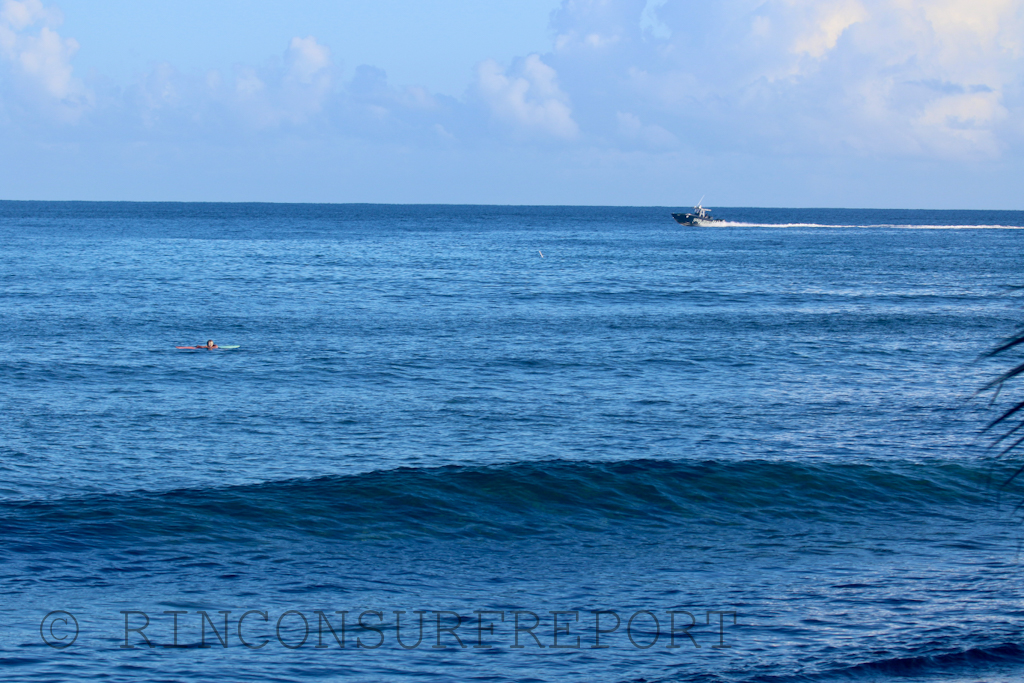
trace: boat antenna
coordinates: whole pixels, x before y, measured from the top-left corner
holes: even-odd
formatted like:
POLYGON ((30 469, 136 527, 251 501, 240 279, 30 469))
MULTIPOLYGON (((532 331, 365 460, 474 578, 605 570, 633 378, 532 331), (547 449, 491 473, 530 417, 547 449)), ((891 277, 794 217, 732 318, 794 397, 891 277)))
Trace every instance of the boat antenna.
POLYGON ((703 194, 697 206, 700 207, 702 206, 703 199, 706 197, 706 193, 704 196, 703 194))

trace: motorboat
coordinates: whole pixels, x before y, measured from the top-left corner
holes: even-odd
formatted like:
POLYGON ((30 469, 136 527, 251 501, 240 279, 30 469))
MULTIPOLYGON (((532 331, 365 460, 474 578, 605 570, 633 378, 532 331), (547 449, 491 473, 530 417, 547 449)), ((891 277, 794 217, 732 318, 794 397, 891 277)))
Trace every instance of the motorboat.
POLYGON ((693 209, 691 213, 672 213, 672 217, 681 225, 694 226, 722 226, 727 224, 727 221, 713 217, 709 209, 703 208, 700 201, 693 209))

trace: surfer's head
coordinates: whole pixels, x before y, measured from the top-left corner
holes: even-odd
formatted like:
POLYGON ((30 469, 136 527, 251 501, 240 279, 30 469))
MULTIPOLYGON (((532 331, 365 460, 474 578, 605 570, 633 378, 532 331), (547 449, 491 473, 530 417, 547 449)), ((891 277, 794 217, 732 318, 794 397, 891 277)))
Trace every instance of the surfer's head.
POLYGON ((211 347, 214 346, 213 340, 211 339, 212 340, 208 340, 206 344, 207 347, 211 347))

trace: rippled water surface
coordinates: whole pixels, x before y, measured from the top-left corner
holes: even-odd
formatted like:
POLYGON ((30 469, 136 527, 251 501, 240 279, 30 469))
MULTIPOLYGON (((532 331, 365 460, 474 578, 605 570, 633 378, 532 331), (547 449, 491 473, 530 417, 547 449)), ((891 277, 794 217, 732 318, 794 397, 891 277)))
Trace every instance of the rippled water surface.
POLYGON ((997 487, 1015 463, 993 462, 977 432, 1020 395, 1008 389, 993 405, 970 396, 1008 362, 976 359, 1021 324, 1020 300, 1004 290, 1020 283, 1024 212, 722 209, 726 228, 680 228, 663 208, 502 207, 44 203, 0 202, 0 666, 5 680, 353 680, 618 681, 1019 680, 1024 671, 1017 493, 997 487), (237 350, 178 350, 211 339, 237 350))

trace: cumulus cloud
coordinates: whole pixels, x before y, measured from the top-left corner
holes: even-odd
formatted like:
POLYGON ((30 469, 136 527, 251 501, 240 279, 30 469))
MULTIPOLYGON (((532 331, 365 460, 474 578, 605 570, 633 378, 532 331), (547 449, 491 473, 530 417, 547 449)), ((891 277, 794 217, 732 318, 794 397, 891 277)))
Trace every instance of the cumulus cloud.
POLYGON ((636 141, 653 148, 667 148, 675 146, 678 142, 677 137, 659 125, 642 123, 639 117, 634 114, 622 112, 616 112, 619 134, 627 140, 636 141))
POLYGON ((869 136, 896 150, 946 156, 997 155, 1009 141, 1002 138, 1002 125, 1008 119, 1007 94, 1021 83, 1022 55, 1020 48, 1023 3, 1018 0, 876 0, 862 4, 851 0, 841 0, 822 11, 819 6, 811 15, 810 28, 792 44, 791 51, 815 58, 817 65, 802 70, 798 76, 822 96, 848 109, 846 130, 838 131, 840 136, 866 145, 869 136))
POLYGON ((478 150, 506 149, 516 159, 524 142, 544 165, 556 159, 604 159, 610 177, 621 174, 625 158, 637 168, 660 168, 654 180, 669 176, 684 157, 708 164, 755 159, 772 168, 777 159, 827 161, 828 167, 908 160, 904 167, 966 167, 962 161, 1011 159, 1024 140, 1024 0, 565 0, 550 19, 551 49, 503 62, 480 61, 462 98, 442 96, 419 86, 390 84, 382 68, 363 64, 344 71, 320 36, 297 35, 278 46, 276 58, 227 70, 183 72, 170 63, 151 65, 131 83, 115 84, 91 76, 87 86, 72 68, 78 43, 63 34, 60 12, 38 0, 0 0, 0 125, 31 132, 46 144, 73 134, 111 148, 179 150, 182 145, 223 149, 324 149, 326 143, 357 141, 367 149, 419 150, 425 159, 439 149, 479 161, 478 150), (78 125, 45 127, 47 117, 78 125))
POLYGON ((276 127, 284 123, 300 125, 321 112, 334 84, 336 72, 329 50, 312 36, 292 38, 284 56, 283 68, 270 66, 264 68, 244 67, 236 75, 231 93, 225 98, 252 125, 258 128, 276 127))
POLYGON ((55 9, 44 7, 39 0, 4 0, 0 7, 0 62, 12 74, 26 101, 31 102, 44 111, 65 120, 75 120, 93 100, 92 94, 73 74, 71 59, 80 46, 73 38, 63 38, 53 29, 61 23, 61 14, 55 9))
POLYGON ((561 89, 571 97, 584 136, 603 127, 616 127, 619 139, 641 136, 642 120, 657 119, 661 128, 684 143, 707 151, 724 148, 751 153, 820 151, 944 158, 996 157, 1021 140, 1019 93, 1024 82, 1024 0, 718 0, 706 4, 680 0, 566 0, 554 17, 555 46, 546 60, 560 75, 561 89))
MULTIPOLYGON (((364 64, 345 82, 328 46, 313 36, 294 36, 277 59, 225 73, 181 74, 170 64, 155 65, 127 90, 125 111, 108 101, 105 110, 113 121, 135 116, 146 130, 166 125, 257 130, 325 126, 357 135, 420 131, 421 140, 467 140, 498 128, 509 141, 551 140, 580 145, 667 150, 683 146, 702 153, 846 153, 935 158, 996 157, 1024 138, 1021 91, 1024 84, 1024 0, 711 0, 565 0, 550 22, 554 37, 550 53, 525 55, 506 67, 491 59, 480 63, 466 99, 443 98, 415 86, 393 87, 380 69, 364 64)), ((37 0, 0 0, 0 62, 7 75, 6 110, 14 100, 72 121, 96 104, 94 95, 75 75, 71 64, 78 43, 59 34, 61 13, 37 0)))
POLYGON ((791 54, 819 59, 835 48, 841 36, 852 26, 869 18, 867 11, 859 0, 833 0, 824 2, 802 3, 789 0, 782 2, 766 4, 756 18, 754 30, 762 36, 772 33, 772 26, 780 26, 783 32, 791 32, 785 44, 791 54))
POLYGON ((658 9, 665 4, 668 0, 647 0, 640 17, 640 28, 655 38, 669 38, 672 34, 671 28, 660 19, 657 14, 658 9))
POLYGON ((281 56, 260 66, 239 65, 229 72, 211 70, 201 74, 182 72, 169 63, 157 64, 138 77, 120 98, 106 98, 100 120, 119 123, 117 129, 106 127, 100 132, 116 140, 131 136, 136 143, 195 143, 223 145, 281 142, 285 144, 321 146, 329 140, 356 139, 393 144, 447 144, 466 137, 466 129, 473 129, 470 112, 484 120, 478 107, 431 93, 423 87, 390 85, 383 69, 361 64, 347 80, 327 47, 314 36, 292 38, 281 56))
POLYGON ((573 119, 568 96, 559 88, 556 71, 543 62, 538 54, 530 54, 509 74, 495 61, 489 60, 479 64, 477 86, 481 95, 495 118, 521 133, 536 134, 565 139, 573 139, 580 130, 573 119))
POLYGON ((305 38, 295 37, 291 40, 287 55, 289 66, 288 78, 295 82, 311 85, 319 81, 327 81, 327 71, 331 65, 330 51, 326 46, 320 45, 312 35, 305 38))
MULTIPOLYGON (((338 69, 331 59, 329 49, 311 37, 293 37, 281 57, 269 60, 264 65, 238 65, 231 71, 209 70, 203 73, 183 72, 170 63, 158 63, 142 74, 118 96, 115 90, 101 103, 97 123, 117 121, 119 126, 137 124, 129 129, 142 138, 210 139, 217 138, 232 139, 240 135, 306 126, 314 129, 322 123, 323 113, 337 92, 338 69)), ((119 138, 127 133, 107 130, 119 138)))

